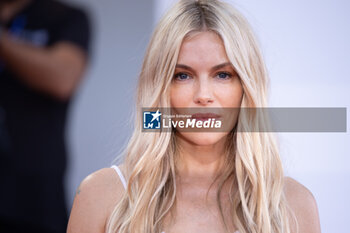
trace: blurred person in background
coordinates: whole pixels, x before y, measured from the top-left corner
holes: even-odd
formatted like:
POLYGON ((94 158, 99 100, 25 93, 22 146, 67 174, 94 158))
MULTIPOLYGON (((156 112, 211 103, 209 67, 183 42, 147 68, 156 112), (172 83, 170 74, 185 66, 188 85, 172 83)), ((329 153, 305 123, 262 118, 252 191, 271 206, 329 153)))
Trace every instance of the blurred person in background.
POLYGON ((64 134, 67 111, 70 100, 80 81, 87 66, 90 29, 88 18, 84 11, 56 1, 48 0, 0 0, 0 153, 0 232, 65 232, 67 224, 67 217, 63 183, 67 157, 64 134))

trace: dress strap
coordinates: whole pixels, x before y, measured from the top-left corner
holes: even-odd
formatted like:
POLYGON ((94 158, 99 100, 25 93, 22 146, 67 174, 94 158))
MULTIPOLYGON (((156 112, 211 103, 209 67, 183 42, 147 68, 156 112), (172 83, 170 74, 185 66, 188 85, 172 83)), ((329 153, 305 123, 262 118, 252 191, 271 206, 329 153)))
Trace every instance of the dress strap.
POLYGON ((126 181, 126 180, 118 166, 114 165, 110 167, 112 168, 116 171, 119 176, 122 183, 124 187, 125 190, 127 188, 126 181))

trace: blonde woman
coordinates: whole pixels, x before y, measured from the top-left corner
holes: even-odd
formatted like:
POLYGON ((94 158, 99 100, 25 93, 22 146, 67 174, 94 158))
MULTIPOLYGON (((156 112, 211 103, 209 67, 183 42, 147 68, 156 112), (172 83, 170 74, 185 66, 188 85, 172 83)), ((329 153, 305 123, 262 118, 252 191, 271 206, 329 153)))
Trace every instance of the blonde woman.
POLYGON ((223 2, 212 0, 200 1, 181 1, 174 5, 160 21, 152 37, 145 56, 138 84, 135 128, 128 145, 125 150, 123 164, 102 169, 88 176, 81 184, 77 192, 69 220, 68 233, 162 233, 235 233, 321 233, 316 201, 310 191, 292 178, 284 177, 282 166, 275 141, 271 133, 261 133, 245 131, 244 127, 257 122, 256 115, 238 116, 230 132, 210 132, 196 133, 176 131, 142 132, 142 107, 207 108, 266 107, 268 75, 259 48, 249 25, 243 16, 231 6, 223 2))

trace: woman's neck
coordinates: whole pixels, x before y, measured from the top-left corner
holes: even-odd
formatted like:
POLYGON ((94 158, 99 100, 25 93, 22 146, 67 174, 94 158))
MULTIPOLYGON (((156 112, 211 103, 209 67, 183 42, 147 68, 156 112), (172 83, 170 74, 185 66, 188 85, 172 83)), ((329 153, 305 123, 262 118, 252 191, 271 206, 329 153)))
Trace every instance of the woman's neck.
POLYGON ((212 181, 220 172, 222 166, 224 161, 224 154, 225 138, 223 138, 215 144, 211 145, 201 146, 203 145, 196 145, 188 141, 184 138, 180 136, 177 136, 177 144, 179 149, 176 162, 177 171, 182 180, 191 179, 196 179, 212 181))

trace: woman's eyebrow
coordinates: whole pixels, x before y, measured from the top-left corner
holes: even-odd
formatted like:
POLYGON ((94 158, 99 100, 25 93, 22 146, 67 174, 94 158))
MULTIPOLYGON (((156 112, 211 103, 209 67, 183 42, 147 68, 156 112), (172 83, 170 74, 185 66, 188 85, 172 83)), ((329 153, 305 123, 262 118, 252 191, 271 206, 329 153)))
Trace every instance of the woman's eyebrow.
POLYGON ((194 72, 194 70, 189 66, 182 64, 176 64, 176 68, 180 68, 184 69, 189 70, 192 72, 194 72))
POLYGON ((213 71, 223 68, 227 66, 229 66, 233 67, 231 63, 229 62, 224 62, 226 63, 219 64, 211 68, 212 72, 213 71))
MULTIPOLYGON (((224 62, 226 63, 222 63, 214 66, 210 69, 213 71, 223 68, 227 66, 229 66, 233 67, 231 63, 229 62, 224 62)), ((180 68, 188 70, 194 72, 193 68, 192 68, 189 66, 182 64, 176 64, 176 68, 180 68)))

